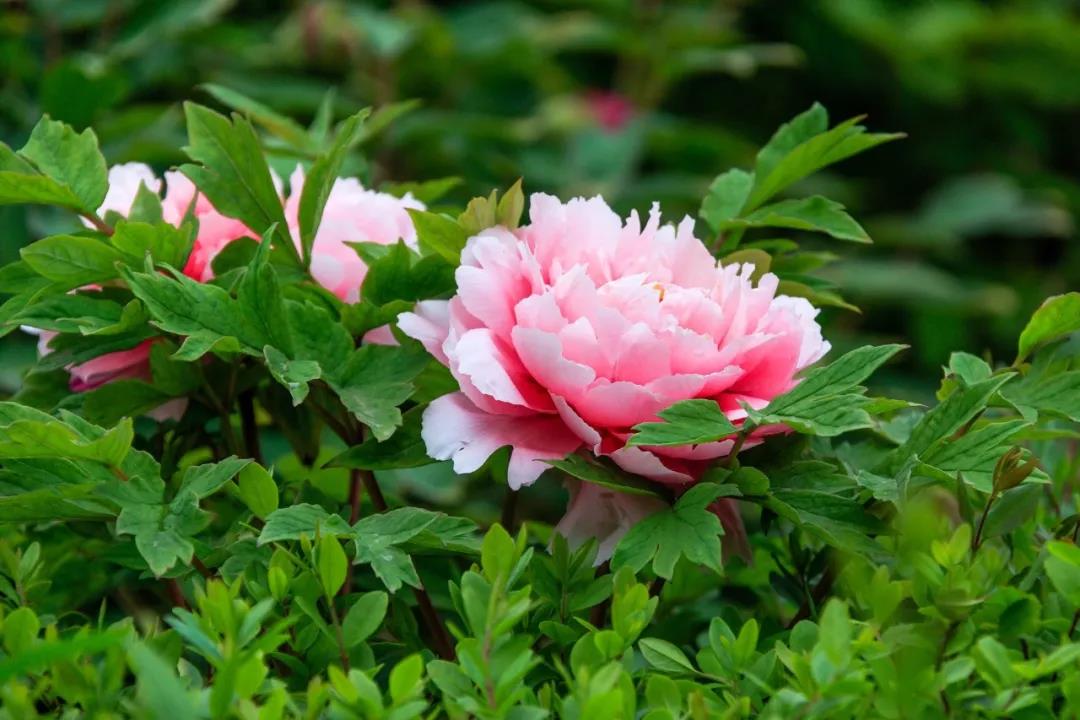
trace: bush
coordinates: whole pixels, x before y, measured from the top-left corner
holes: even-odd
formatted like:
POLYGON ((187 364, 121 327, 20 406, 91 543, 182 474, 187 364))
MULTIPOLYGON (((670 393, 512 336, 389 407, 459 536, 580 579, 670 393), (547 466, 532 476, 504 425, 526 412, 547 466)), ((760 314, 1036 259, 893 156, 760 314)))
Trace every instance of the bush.
POLYGON ((1009 359, 952 354, 932 407, 867 393, 864 383, 903 346, 867 345, 829 358, 814 306, 851 307, 817 272, 835 258, 790 239, 816 234, 837 245, 870 237, 837 201, 796 194, 798 180, 899 136, 869 132, 854 119, 833 125, 817 104, 776 131, 749 169, 729 169, 710 185, 696 229, 615 215, 601 199, 563 202, 538 194, 527 204, 520 183, 458 208, 444 200, 448 182, 398 184, 377 193, 344 178, 369 129, 366 111, 335 124, 328 109, 307 129, 231 93, 221 93, 242 115, 187 104, 188 163, 161 182, 146 165, 106 166, 94 134, 43 118, 20 151, 0 147, 0 203, 49 204, 69 211, 72 223, 33 243, 0 272, 2 326, 40 333, 42 354, 13 399, 0 404, 0 716, 477 718, 936 717, 1072 717, 1080 713, 1080 643, 1071 642, 1080 614, 1075 422, 1080 420, 1080 294, 1055 295, 1034 312, 1009 359), (265 146, 312 159, 284 185, 264 159, 265 146))

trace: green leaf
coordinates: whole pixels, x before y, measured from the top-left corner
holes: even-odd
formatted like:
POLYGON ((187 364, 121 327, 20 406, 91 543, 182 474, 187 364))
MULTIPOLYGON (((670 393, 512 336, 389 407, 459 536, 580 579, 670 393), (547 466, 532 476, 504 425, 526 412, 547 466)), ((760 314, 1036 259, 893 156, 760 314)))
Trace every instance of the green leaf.
POLYGON ((811 489, 789 489, 777 489, 773 495, 762 501, 764 506, 832 546, 850 552, 856 552, 873 559, 881 558, 883 549, 868 536, 881 531, 881 523, 864 509, 860 503, 842 496, 811 489))
POLYGON ((460 262, 460 254, 466 243, 467 233, 457 221, 445 215, 410 208, 408 211, 415 227, 419 246, 425 254, 436 254, 456 267, 460 262))
MULTIPOLYGON (((111 629, 104 632, 96 633, 83 631, 73 637, 40 642, 0 659, 0 683, 6 683, 12 679, 27 676, 61 663, 72 662, 81 657, 100 653, 111 648, 118 647, 128 641, 128 632, 117 629, 111 629)), ((16 613, 27 608, 23 608, 8 615, 7 622, 16 613)))
POLYGON ((300 256, 289 234, 280 197, 274 185, 257 135, 248 121, 236 115, 231 119, 202 106, 187 101, 184 106, 190 144, 184 150, 198 165, 185 165, 180 168, 222 214, 240 220, 248 227, 260 233, 272 228, 275 245, 300 263, 300 256))
POLYGON ((803 143, 826 131, 828 127, 828 113, 822 105, 815 102, 810 108, 779 127, 770 139, 757 154, 755 170, 766 175, 770 173, 782 162, 785 157, 803 143))
POLYGON ((152 411, 173 397, 148 383, 138 380, 121 380, 110 382, 83 394, 82 412, 89 421, 102 425, 112 425, 127 417, 137 417, 152 411))
POLYGON ((304 503, 300 503, 273 511, 267 518, 257 542, 259 546, 284 540, 297 540, 302 536, 314 537, 317 529, 322 536, 350 534, 351 529, 346 521, 338 515, 332 515, 320 506, 304 503))
POLYGON ((724 486, 700 482, 684 494, 673 507, 659 512, 643 520, 629 530, 616 547, 612 561, 613 570, 626 566, 637 572, 652 560, 652 569, 658 576, 671 579, 676 563, 681 556, 692 562, 702 564, 718 573, 721 572, 721 548, 720 537, 723 531, 719 518, 707 507, 717 499, 737 492, 733 486, 724 486))
POLYGON ((322 376, 322 370, 317 362, 308 360, 289 360, 286 355, 274 347, 268 345, 263 348, 263 353, 266 364, 272 376, 289 391, 294 406, 300 405, 308 395, 309 390, 308 383, 318 379, 322 376))
MULTIPOLYGON (((0 429, 0 458, 40 458, 57 457, 88 460, 111 466, 119 466, 129 450, 134 436, 132 421, 129 417, 115 427, 92 438, 87 437, 68 424, 46 415, 43 419, 24 419, 5 424, 0 429)), ((0 403, 1 407, 15 403, 0 403)))
POLYGON ((426 405, 414 407, 404 414, 401 427, 389 438, 381 442, 374 438, 368 438, 362 443, 346 450, 327 463, 325 467, 336 467, 372 470, 380 470, 418 467, 431 464, 435 461, 428 456, 425 444, 421 436, 421 421, 426 405))
POLYGON ((346 364, 329 379, 331 386, 349 411, 370 428, 374 437, 381 442, 391 436, 402 421, 402 414, 398 406, 410 397, 414 389, 412 381, 428 362, 427 354, 417 347, 365 345, 354 352, 346 364))
POLYGON ((264 519, 278 509, 279 503, 278 488, 271 473, 257 463, 250 463, 240 471, 237 484, 240 497, 256 517, 264 519))
POLYGON ((346 647, 354 647, 367 639, 380 627, 385 617, 388 605, 388 595, 383 591, 367 592, 360 596, 347 611, 342 623, 342 630, 346 647))
POLYGON ((40 240, 22 249, 19 254, 29 266, 45 278, 72 287, 105 282, 118 277, 117 263, 125 260, 123 253, 97 238, 81 235, 57 235, 40 240))
POLYGON ((827 166, 886 142, 900 138, 903 134, 867 134, 864 127, 856 124, 862 118, 852 118, 827 131, 807 137, 807 133, 820 124, 820 114, 813 107, 810 112, 815 114, 802 121, 793 122, 789 129, 781 129, 759 157, 754 174, 754 186, 742 210, 743 213, 750 212, 790 185, 827 166))
POLYGON ((950 355, 949 368, 949 373, 961 379, 965 385, 971 385, 989 378, 993 372, 985 360, 965 352, 955 352, 950 355))
POLYGON ((594 456, 588 457, 573 452, 562 459, 544 461, 548 464, 575 478, 622 492, 630 494, 651 497, 662 497, 652 483, 624 471, 608 459, 594 456))
POLYGON ((308 132, 291 118, 280 114, 269 107, 235 90, 213 83, 205 83, 199 87, 228 107, 251 118, 273 134, 298 148, 309 148, 312 143, 308 132))
POLYGON ((253 462, 247 458, 229 457, 219 462, 203 464, 189 467, 179 477, 180 486, 179 493, 189 492, 199 499, 207 497, 217 492, 240 472, 253 462))
POLYGON ((1038 376, 1030 375, 1008 385, 1001 392, 1002 397, 1015 406, 1033 408, 1041 412, 1063 417, 1075 421, 1080 421, 1080 371, 1069 371, 1056 374, 1045 373, 1038 376))
POLYGON ((697 444, 718 441, 737 432, 736 426, 732 424, 716 402, 708 399, 694 399, 677 402, 657 414, 665 422, 650 422, 638 424, 634 427, 635 433, 630 438, 628 444, 634 446, 672 446, 697 444))
POLYGON ((1045 561, 1045 568, 1048 576, 1055 589, 1064 596, 1071 606, 1080 608, 1080 548, 1073 543, 1051 540, 1046 546, 1049 553, 1045 561))
POLYGON ((248 326, 244 312, 226 290, 211 284, 199 283, 179 273, 170 278, 158 272, 138 272, 124 268, 122 275, 134 294, 142 301, 154 319, 153 324, 166 332, 189 337, 179 355, 188 361, 196 359, 212 349, 217 343, 230 340, 239 344, 234 347, 250 355, 261 356, 266 340, 259 328, 248 326))
POLYGON ((498 201, 495 218, 497 225, 512 230, 518 228, 525 204, 524 194, 522 188, 522 179, 519 178, 503 195, 498 201))
POLYGON ((156 263, 161 263, 182 268, 190 251, 193 241, 192 234, 188 228, 183 226, 179 228, 164 222, 150 223, 119 220, 109 242, 118 250, 128 256, 132 263, 142 264, 148 255, 156 263))
POLYGON ((358 564, 370 564, 374 572, 391 592, 395 592, 404 584, 420 588, 420 581, 410 557, 397 546, 417 536, 435 522, 440 515, 418 508, 401 508, 363 518, 352 529, 355 551, 354 562, 358 564))
MULTIPOLYGON (((42 173, 78 200, 76 205, 66 202, 58 203, 86 213, 94 213, 104 200, 108 187, 108 172, 106 162, 100 151, 96 135, 89 127, 79 134, 66 124, 44 117, 37 124, 19 154, 31 162, 42 173)), ((44 184, 31 180, 31 184, 40 189, 44 184)))
POLYGON ((675 645, 667 641, 657 638, 644 638, 639 641, 638 645, 643 657, 651 666, 665 673, 678 674, 695 674, 696 670, 683 652, 675 645))
POLYGON ((754 174, 738 169, 732 169, 720 175, 712 182, 702 203, 699 214, 714 232, 719 233, 728 221, 735 219, 745 204, 754 182, 754 174))
POLYGON ((379 307, 402 299, 409 302, 451 294, 455 290, 454 267, 439 256, 420 257, 406 246, 402 240, 391 246, 379 246, 381 257, 367 257, 369 268, 361 289, 364 300, 379 307))
POLYGON ((727 221, 721 225, 721 229, 729 227, 767 227, 786 228, 824 233, 838 239, 864 243, 869 243, 870 239, 865 231, 845 210, 843 205, 820 196, 813 196, 806 198, 781 201, 761 208, 743 217, 727 221))
POLYGON ((182 682, 173 667, 163 660, 144 643, 132 643, 128 650, 129 663, 137 679, 136 699, 147 717, 171 718, 169 720, 195 720, 203 716, 195 699, 182 682))
POLYGON ((1000 458, 1010 448, 1012 439, 1020 432, 1029 427, 1030 423, 1023 420, 1008 420, 992 423, 972 431, 954 440, 944 437, 935 443, 920 456, 922 462, 936 468, 950 478, 955 478, 959 472, 964 481, 983 492, 990 492, 992 488, 994 468, 1000 458))
POLYGON ((326 535, 321 538, 316 553, 316 563, 319 579, 324 592, 329 599, 335 596, 345 582, 348 565, 348 561, 340 543, 334 535, 326 535))
POLYGON ((47 296, 15 315, 12 321, 40 329, 66 333, 81 333, 109 327, 120 322, 124 309, 120 304, 111 300, 100 299, 99 293, 73 293, 47 296))
POLYGON ((884 345, 875 347, 868 346, 851 351, 828 365, 814 369, 792 390, 775 398, 760 412, 748 408, 748 420, 756 425, 786 424, 801 432, 824 436, 835 436, 852 430, 873 426, 866 407, 869 403, 857 386, 903 347, 899 345, 884 345))
POLYGON ((358 141, 363 122, 371 111, 365 109, 346 119, 340 126, 333 143, 327 152, 319 156, 312 165, 306 177, 299 204, 298 215, 302 254, 305 266, 310 265, 312 247, 319 228, 326 203, 339 174, 346 155, 351 147, 358 141))
POLYGON ((923 416, 913 429, 907 441, 892 454, 893 466, 897 467, 912 456, 921 456, 936 442, 951 435, 978 413, 985 408, 991 397, 1006 383, 1015 376, 1006 373, 977 383, 966 388, 959 389, 923 416))
POLYGON ((280 285, 276 271, 269 261, 271 232, 267 232, 261 242, 250 264, 245 270, 237 288, 237 302, 245 327, 268 344, 291 356, 293 352, 292 334, 280 285))
POLYGON ((1019 337, 1017 363, 1023 361, 1038 346, 1080 330, 1080 291, 1049 297, 1034 313, 1019 337))

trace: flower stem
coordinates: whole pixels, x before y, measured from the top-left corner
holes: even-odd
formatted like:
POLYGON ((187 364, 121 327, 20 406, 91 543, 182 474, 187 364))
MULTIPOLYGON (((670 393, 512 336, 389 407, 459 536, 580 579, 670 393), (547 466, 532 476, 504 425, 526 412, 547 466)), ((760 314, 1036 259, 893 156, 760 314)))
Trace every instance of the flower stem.
POLYGON ((254 405, 254 391, 248 390, 241 393, 238 399, 244 445, 247 455, 261 465, 264 465, 261 449, 259 432, 254 405))

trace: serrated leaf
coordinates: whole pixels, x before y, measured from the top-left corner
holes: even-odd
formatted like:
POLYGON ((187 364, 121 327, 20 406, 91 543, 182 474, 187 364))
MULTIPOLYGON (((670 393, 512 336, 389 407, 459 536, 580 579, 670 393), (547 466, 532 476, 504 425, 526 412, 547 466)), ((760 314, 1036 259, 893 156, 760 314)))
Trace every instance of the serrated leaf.
POLYGON ((202 106, 187 101, 184 106, 189 142, 184 152, 199 165, 185 165, 180 168, 192 181, 220 213, 239 220, 259 234, 273 228, 274 244, 300 264, 300 256, 289 234, 281 200, 275 187, 257 135, 248 121, 236 115, 231 119, 202 106))
POLYGON ((907 441, 893 453, 893 467, 898 466, 912 456, 922 456, 935 442, 950 436, 985 407, 990 398, 1006 383, 1014 377, 1010 374, 997 376, 956 391, 940 404, 925 414, 913 429, 907 441))
POLYGON ((633 428, 635 432, 629 439, 628 444, 634 446, 669 446, 690 445, 717 441, 736 433, 738 429, 727 417, 716 402, 708 399, 692 399, 678 402, 657 413, 664 422, 654 422, 640 423, 633 428))
POLYGON ((322 374, 321 368, 317 362, 308 360, 289 360, 286 355, 274 347, 268 345, 263 348, 263 354, 268 369, 273 377, 289 391, 294 406, 300 405, 308 395, 309 390, 308 383, 320 378, 322 374))
POLYGON ((330 384, 348 410, 371 429, 372 434, 379 442, 388 439, 403 420, 399 406, 410 397, 414 389, 412 381, 428 362, 427 354, 414 347, 365 345, 354 352, 342 368, 329 377, 330 384))
MULTIPOLYGON (((108 172, 106 162, 100 151, 96 134, 88 128, 79 133, 66 124, 44 117, 37 124, 19 154, 28 160, 43 174, 77 198, 79 204, 74 209, 87 213, 94 213, 104 200, 108 187, 108 172)), ((31 180, 39 189, 43 184, 31 180)))
POLYGON ((120 251, 99 239, 83 235, 56 235, 35 242, 19 251, 22 259, 34 270, 47 279, 72 287, 105 282, 118 277, 117 263, 124 261, 126 257, 120 251))
POLYGON ((278 509, 269 515, 257 541, 259 546, 283 540, 296 540, 303 536, 314 537, 317 527, 321 535, 345 535, 350 533, 351 529, 346 521, 338 515, 332 515, 320 506, 307 503, 301 503, 287 507, 278 509))
POLYGON ((659 512, 643 520, 629 530, 616 547, 612 560, 612 570, 626 566, 637 572, 651 561, 653 570, 658 576, 671 579, 677 561, 683 556, 692 562, 702 564, 717 572, 721 572, 721 539, 723 528, 716 514, 707 509, 717 498, 738 493, 733 486, 699 483, 684 494, 673 507, 659 512))

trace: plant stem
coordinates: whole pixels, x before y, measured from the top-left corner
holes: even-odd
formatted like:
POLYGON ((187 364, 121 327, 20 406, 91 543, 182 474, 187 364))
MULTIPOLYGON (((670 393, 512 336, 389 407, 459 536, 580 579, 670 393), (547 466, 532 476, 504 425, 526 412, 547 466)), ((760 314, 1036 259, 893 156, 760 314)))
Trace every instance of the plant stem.
POLYGON ((432 639, 437 653, 443 660, 455 660, 455 654, 452 639, 441 620, 439 615, 426 591, 423 587, 413 589, 422 616, 432 635, 432 639))
POLYGON ((166 589, 174 606, 186 609, 189 607, 178 582, 175 578, 170 578, 165 581, 166 589))
POLYGON ((997 497, 997 493, 993 492, 990 496, 984 508, 977 526, 975 534, 972 540, 971 551, 973 555, 976 553, 981 545, 983 531, 990 509, 997 497))
POLYGON ((254 390, 246 390, 240 394, 238 401, 241 420, 244 445, 247 455, 261 465, 264 464, 262 456, 258 424, 256 418, 254 404, 254 390))
POLYGON ((94 228, 105 235, 110 236, 113 234, 114 230, 95 213, 82 213, 81 216, 93 225, 94 228))
POLYGON ((509 533, 513 534, 515 530, 516 514, 519 492, 508 488, 502 505, 500 523, 509 533))
MULTIPOLYGON (((349 502, 350 507, 349 524, 352 525, 356 523, 359 518, 362 495, 361 470, 355 469, 350 471, 350 479, 349 502)), ((342 596, 352 591, 355 564, 348 563, 345 580, 337 595, 342 596)))
POLYGON ((343 632, 340 620, 335 606, 333 597, 327 596, 326 599, 329 609, 337 643, 340 657, 344 671, 348 673, 350 666, 348 655, 344 640, 343 632))
POLYGON ((816 611, 830 591, 835 580, 835 573, 831 564, 825 571, 804 602, 797 613, 788 624, 788 629, 792 628, 801 621, 809 618, 812 612, 816 611))
POLYGON ((734 444, 725 460, 725 467, 729 468, 733 467, 739 453, 749 433, 744 429, 737 434, 734 444))
POLYGON ((378 512, 384 512, 388 509, 388 505, 383 495, 376 479, 371 471, 366 470, 359 471, 365 491, 368 493, 373 505, 378 512))

